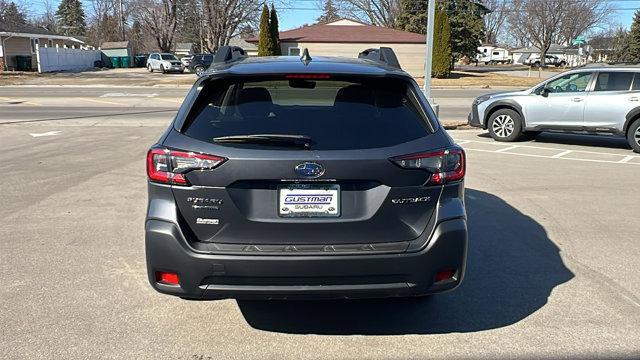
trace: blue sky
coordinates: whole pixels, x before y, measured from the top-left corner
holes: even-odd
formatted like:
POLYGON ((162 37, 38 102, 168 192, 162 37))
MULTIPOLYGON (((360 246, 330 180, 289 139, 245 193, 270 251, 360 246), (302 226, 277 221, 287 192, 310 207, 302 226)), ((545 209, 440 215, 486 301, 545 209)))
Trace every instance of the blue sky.
MULTIPOLYGON (((280 30, 286 30, 298 27, 304 24, 309 24, 314 23, 316 18, 321 14, 321 10, 306 10, 317 7, 315 2, 307 0, 300 1, 292 0, 288 0, 286 6, 284 5, 278 10, 279 14, 280 30)), ((632 20, 634 9, 640 8, 640 0, 620 0, 616 1, 612 0, 612 7, 626 10, 617 11, 613 17, 616 22, 626 27, 630 25, 632 20)), ((25 3, 31 16, 44 12, 44 4, 46 0, 40 0, 22 1, 18 0, 17 2, 25 3)), ((83 0, 87 11, 90 9, 91 0, 83 0)), ((58 0, 49 0, 57 9, 58 0)))

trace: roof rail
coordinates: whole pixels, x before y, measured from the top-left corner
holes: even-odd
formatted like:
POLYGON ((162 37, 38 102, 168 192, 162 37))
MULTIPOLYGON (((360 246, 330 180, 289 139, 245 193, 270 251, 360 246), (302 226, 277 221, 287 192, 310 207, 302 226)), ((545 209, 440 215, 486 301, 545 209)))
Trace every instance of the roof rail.
POLYGON ((381 47, 379 48, 373 48, 367 49, 359 53, 358 58, 361 59, 367 59, 386 64, 386 65, 397 68, 397 69, 401 69, 399 62, 392 48, 386 47, 381 47))
POLYGON ((595 62, 597 63, 589 63, 578 66, 576 67, 579 68, 588 68, 609 67, 640 67, 640 63, 636 62, 617 62, 599 63, 595 62))
POLYGON ((213 63, 222 63, 241 59, 247 56, 245 51, 241 48, 237 46, 222 46, 215 52, 213 63))

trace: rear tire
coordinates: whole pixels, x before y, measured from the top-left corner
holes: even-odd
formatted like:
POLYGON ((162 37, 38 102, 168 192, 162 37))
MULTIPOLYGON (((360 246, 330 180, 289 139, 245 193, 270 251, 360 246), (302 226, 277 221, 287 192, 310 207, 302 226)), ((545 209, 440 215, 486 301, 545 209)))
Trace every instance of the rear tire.
POLYGON ((201 76, 202 74, 205 70, 206 69, 202 66, 196 66, 195 69, 194 69, 197 76, 201 76))
POLYGON ((640 119, 636 119, 630 126, 627 133, 627 139, 629 144, 635 153, 640 153, 640 119))
POLYGON ((494 140, 502 142, 512 142, 517 140, 522 134, 522 120, 520 116, 516 111, 509 109, 499 109, 490 116, 488 123, 488 129, 491 136, 494 140))

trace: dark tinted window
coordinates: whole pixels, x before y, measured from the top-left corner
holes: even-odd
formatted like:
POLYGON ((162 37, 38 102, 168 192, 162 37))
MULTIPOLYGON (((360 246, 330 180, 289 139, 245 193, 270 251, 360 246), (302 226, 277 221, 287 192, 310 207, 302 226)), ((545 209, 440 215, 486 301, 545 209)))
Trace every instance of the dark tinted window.
POLYGON ((594 91, 629 91, 634 75, 634 73, 628 72, 603 72, 598 74, 598 77, 595 86, 594 91))
POLYGON ((640 73, 635 73, 635 79, 633 83, 632 90, 640 90, 640 73))
POLYGON ((209 62, 213 61, 213 55, 209 54, 203 56, 203 60, 209 62))
POLYGON ((419 111, 411 88, 403 81, 387 79, 355 80, 310 80, 304 79, 252 81, 239 81, 221 80, 213 81, 204 87, 184 131, 187 136, 212 143, 213 138, 232 135, 275 134, 305 135, 311 137, 313 142, 312 149, 321 150, 363 149, 391 146, 417 139, 429 134, 429 127, 419 111))

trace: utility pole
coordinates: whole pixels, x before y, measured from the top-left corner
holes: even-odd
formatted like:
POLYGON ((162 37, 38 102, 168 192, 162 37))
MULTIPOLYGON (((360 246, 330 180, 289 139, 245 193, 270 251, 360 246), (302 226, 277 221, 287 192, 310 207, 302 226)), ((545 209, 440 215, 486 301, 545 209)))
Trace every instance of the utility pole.
POLYGON ((124 41, 126 40, 125 33, 125 29, 124 25, 125 21, 123 7, 123 0, 119 0, 120 21, 120 25, 122 34, 122 40, 124 41))
POLYGON ((435 0, 425 0, 428 1, 427 27, 426 42, 425 67, 424 88, 424 94, 427 99, 430 103, 437 116, 439 110, 437 105, 436 105, 431 97, 431 77, 432 69, 433 47, 434 26, 435 10, 435 0))
POLYGON ((434 25, 435 11, 435 0, 425 0, 428 1, 428 7, 427 22, 426 26, 427 30, 426 39, 425 70, 424 91, 425 96, 428 100, 431 95, 431 78, 432 68, 433 46, 434 25))

